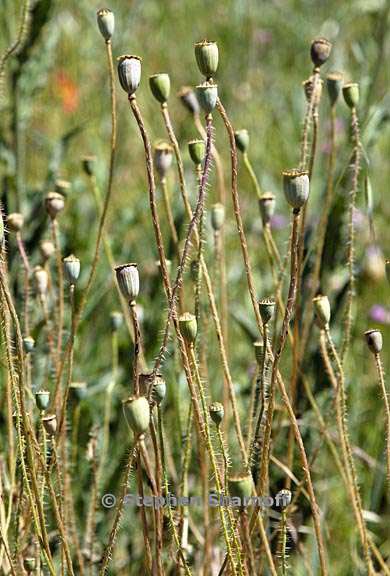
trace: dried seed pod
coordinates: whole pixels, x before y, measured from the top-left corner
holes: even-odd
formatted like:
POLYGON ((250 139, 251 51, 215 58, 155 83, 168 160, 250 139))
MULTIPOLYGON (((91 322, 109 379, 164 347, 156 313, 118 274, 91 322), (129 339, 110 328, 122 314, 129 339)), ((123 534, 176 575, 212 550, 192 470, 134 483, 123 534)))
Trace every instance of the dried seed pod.
POLYGON ((131 396, 123 401, 123 410, 128 424, 136 436, 138 436, 146 432, 150 423, 150 407, 148 401, 144 396, 138 397, 131 396))
POLYGON ((63 259, 63 264, 64 274, 70 285, 75 285, 79 277, 80 271, 80 260, 72 254, 69 256, 63 259))
POLYGON ((263 225, 264 227, 270 223, 275 211, 275 196, 271 192, 267 192, 259 198, 259 207, 263 225))
POLYGON ((92 155, 87 155, 82 157, 82 167, 86 175, 91 176, 95 173, 97 158, 96 156, 92 155))
POLYGON ((124 55, 118 58, 118 75, 120 83, 123 89, 129 96, 133 95, 136 91, 140 83, 141 79, 141 63, 142 61, 140 57, 132 55, 124 55))
POLYGON ((317 38, 312 42, 310 52, 312 61, 315 67, 319 67, 323 65, 329 58, 332 47, 331 42, 324 38, 317 38))
POLYGON ((83 400, 87 395, 87 383, 85 382, 72 382, 69 388, 69 392, 71 400, 77 403, 83 400))
POLYGON ((10 213, 7 218, 7 226, 9 230, 16 233, 16 232, 20 232, 23 227, 24 221, 24 216, 20 213, 10 213))
POLYGON ((290 490, 286 489, 282 489, 276 494, 275 499, 276 506, 277 506, 283 509, 290 505, 290 504, 292 500, 292 494, 290 490))
POLYGON ((218 402, 213 402, 209 407, 209 412, 211 420, 214 422, 217 427, 219 427, 223 420, 224 416, 224 408, 222 403, 218 402))
POLYGON ((47 292, 48 286, 48 275, 46 270, 40 266, 36 266, 33 271, 33 275, 35 283, 35 287, 37 292, 39 296, 45 296, 47 292))
POLYGON ((126 300, 131 301, 135 300, 139 293, 139 275, 138 271, 137 264, 132 263, 117 266, 115 269, 118 285, 122 294, 126 300))
POLYGON ((225 210, 224 205, 220 203, 215 203, 211 208, 211 224, 214 231, 220 231, 223 226, 225 219, 225 210))
POLYGON ((326 84, 328 95, 330 102, 331 106, 334 106, 336 103, 342 90, 343 80, 343 74, 336 72, 327 75, 326 80, 326 84))
POLYGON ((45 204, 46 210, 50 217, 50 218, 54 220, 60 212, 64 209, 65 203, 65 199, 60 193, 56 192, 49 192, 46 196, 45 200, 45 204))
POLYGON ((258 303, 260 315, 264 326, 265 325, 273 318, 275 310, 275 300, 272 298, 267 298, 259 301, 258 303))
POLYGON ((218 94, 218 88, 216 84, 210 84, 206 82, 196 87, 197 97, 201 107, 206 115, 210 114, 215 108, 217 102, 218 94))
POLYGON ((30 336, 25 336, 23 339, 23 347, 26 354, 27 354, 31 353, 34 349, 35 345, 35 340, 30 336))
POLYGON ((156 100, 162 104, 164 104, 168 101, 170 93, 170 76, 166 73, 159 73, 153 75, 149 77, 149 83, 151 91, 156 100))
POLYGON ((45 411, 48 408, 50 400, 50 392, 46 390, 40 390, 35 393, 35 400, 37 408, 41 411, 45 411))
POLYGON ((255 354, 256 361, 259 367, 260 366, 261 366, 263 361, 264 349, 264 343, 261 341, 257 341, 253 343, 255 354))
POLYGON ((180 89, 178 93, 178 97, 179 97, 182 103, 189 112, 195 115, 199 114, 200 108, 196 93, 191 87, 185 86, 180 89))
POLYGON ((55 182, 55 191, 65 197, 66 197, 69 192, 71 188, 71 183, 68 181, 61 179, 57 179, 55 182))
POLYGON ((373 354, 378 354, 381 352, 383 345, 383 340, 381 331, 376 329, 372 329, 365 332, 364 335, 368 346, 370 350, 373 354))
POLYGON ((97 13, 97 21, 99 29, 102 35, 106 42, 110 41, 113 35, 115 27, 115 20, 114 13, 110 10, 106 8, 100 9, 97 13))
POLYGON ((232 497, 240 498, 242 502, 246 498, 250 498, 252 494, 253 490, 253 480, 251 474, 245 474, 234 477, 230 477, 228 480, 229 495, 232 497))
POLYGON ((43 259, 45 261, 49 260, 51 256, 55 253, 55 247, 52 241, 48 240, 43 240, 40 244, 39 248, 43 259))
POLYGON ((209 79, 214 75, 218 68, 219 56, 218 46, 216 42, 204 40, 195 44, 195 55, 198 67, 200 71, 207 79, 209 79))
POLYGON ((190 156, 195 165, 198 166, 202 164, 204 160, 206 151, 206 144, 204 140, 197 139, 199 140, 193 140, 188 143, 188 148, 190 156))
POLYGON ((306 202, 309 196, 310 185, 308 172, 297 169, 293 169, 282 173, 283 179, 283 188, 286 199, 292 208, 297 209, 301 208, 306 202))
POLYGON ((321 329, 325 329, 329 324, 331 316, 331 310, 329 300, 327 296, 323 295, 317 295, 313 300, 313 304, 316 317, 316 321, 318 325, 321 329))
POLYGON ((342 89, 344 100, 347 105, 350 109, 357 108, 359 101, 359 84, 355 83, 349 83, 344 85, 342 89))
POLYGON ((156 170, 160 178, 160 179, 164 179, 167 173, 172 166, 173 154, 173 149, 169 144, 164 142, 160 142, 154 146, 154 157, 156 170))
POLYGON ((117 311, 113 311, 110 315, 111 331, 115 332, 119 330, 123 323, 123 315, 121 312, 117 311))
POLYGON ((186 343, 191 344, 195 342, 197 334, 197 322, 196 318, 193 314, 189 313, 183 313, 179 318, 179 323, 180 331, 186 343))
POLYGON ((250 139, 249 133, 247 129, 241 129, 234 132, 234 135, 237 148, 243 153, 246 153, 249 147, 250 139))
POLYGON ((51 414, 53 415, 48 415, 42 418, 42 422, 45 430, 48 435, 50 436, 54 436, 57 430, 57 418, 55 414, 51 414))

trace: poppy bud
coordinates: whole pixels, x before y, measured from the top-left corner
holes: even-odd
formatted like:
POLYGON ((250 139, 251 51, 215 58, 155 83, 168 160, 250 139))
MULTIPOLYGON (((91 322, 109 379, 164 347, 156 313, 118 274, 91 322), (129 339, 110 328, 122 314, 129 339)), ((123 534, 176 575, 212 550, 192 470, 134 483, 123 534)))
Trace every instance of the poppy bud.
POLYGON ((328 40, 324 38, 317 38, 312 42, 310 52, 312 61, 315 67, 319 67, 323 65, 328 59, 332 48, 332 44, 328 40))
POLYGON ((179 323, 180 331, 186 343, 192 344, 195 342, 197 334, 197 322, 196 318, 193 314, 189 313, 183 313, 179 319, 179 323))
POLYGON ((275 197, 272 193, 268 192, 264 194, 259 198, 259 205, 263 226, 269 224, 274 214, 275 208, 275 197))
POLYGON ((372 329, 365 332, 364 335, 368 346, 370 350, 373 354, 378 354, 382 351, 383 343, 382 333, 378 330, 372 329))
POLYGON ((77 282, 80 272, 80 260, 76 257, 73 254, 63 259, 63 267, 65 276, 70 284, 73 285, 77 282))
POLYGON ((214 422, 217 427, 219 427, 224 417, 224 409, 223 405, 219 402, 213 402, 209 407, 209 412, 211 420, 214 422))
POLYGON ((356 108, 359 102, 359 84, 355 83, 350 83, 344 85, 342 90, 344 99, 345 102, 350 109, 356 108))
POLYGON ((48 408, 50 400, 50 392, 45 390, 40 390, 35 393, 35 400, 37 408, 41 411, 45 411, 48 408))
POLYGON ((199 70, 207 79, 211 78, 215 73, 217 71, 219 58, 218 46, 216 42, 210 42, 206 40, 195 44, 195 55, 199 70))
POLYGON ((343 80, 343 74, 335 72, 327 75, 326 80, 326 84, 329 98, 331 106, 335 105, 342 90, 343 80))
POLYGON ((164 142, 162 142, 154 146, 154 158, 155 162, 156 170, 159 175, 160 179, 164 179, 172 164, 173 156, 173 150, 171 146, 164 142))
POLYGON ((159 73, 149 77, 149 83, 151 91, 156 100, 162 104, 165 104, 168 100, 170 93, 170 78, 168 74, 164 73, 159 73))
POLYGON ((211 208, 211 221, 212 227, 214 231, 219 231, 223 226, 225 219, 225 210, 224 205, 220 203, 215 203, 211 208))
POLYGON ((137 56, 129 55, 125 55, 118 58, 118 75, 120 83, 123 89, 129 96, 135 93, 140 83, 141 77, 141 59, 137 56))
POLYGON ((60 212, 64 209, 65 201, 64 197, 60 194, 56 192, 49 192, 46 196, 45 200, 45 204, 46 210, 50 217, 50 218, 54 220, 60 212))
POLYGON ((259 301, 258 303, 260 314, 263 324, 264 325, 268 324, 268 323, 272 318, 274 316, 275 308, 275 300, 271 298, 267 298, 259 301))
POLYGON ((234 132, 234 135, 237 148, 243 153, 247 152, 248 148, 249 148, 250 138, 249 133, 247 129, 242 129, 234 132))
POLYGON ((20 213, 10 213, 7 218, 7 225, 9 230, 13 232, 20 232, 23 226, 24 222, 24 218, 22 214, 20 213))
POLYGON ((97 21, 99 29, 102 35, 106 42, 110 41, 114 32, 115 24, 115 19, 114 14, 110 9, 105 8, 97 11, 97 21))
POLYGON ((195 115, 199 114, 200 110, 199 103, 196 94, 192 88, 187 86, 183 86, 178 93, 178 96, 185 107, 189 112, 195 115))
POLYGON ((204 140, 193 140, 188 143, 188 148, 190 156, 195 165, 198 166, 202 164, 204 160, 206 151, 206 145, 204 140))
POLYGON ((326 328, 329 324, 331 316, 331 312, 329 300, 327 296, 319 295, 312 299, 317 322, 319 327, 322 329, 326 328))
POLYGON ((283 187, 286 199, 292 208, 297 209, 302 207, 308 199, 310 186, 308 172, 295 169, 282 172, 283 178, 283 187))
POLYGON ((139 275, 138 271, 137 264, 134 263, 125 264, 117 267, 115 269, 117 281, 121 292, 125 299, 129 301, 132 301, 136 299, 139 293, 139 275))
POLYGON ((206 115, 210 114, 214 109, 216 105, 218 96, 218 88, 216 84, 210 84, 206 82, 196 87, 197 97, 201 107, 206 115))
POLYGON ((131 396, 123 402, 123 410, 128 424, 136 436, 145 433, 149 426, 150 422, 150 407, 148 401, 144 396, 138 397, 131 396))

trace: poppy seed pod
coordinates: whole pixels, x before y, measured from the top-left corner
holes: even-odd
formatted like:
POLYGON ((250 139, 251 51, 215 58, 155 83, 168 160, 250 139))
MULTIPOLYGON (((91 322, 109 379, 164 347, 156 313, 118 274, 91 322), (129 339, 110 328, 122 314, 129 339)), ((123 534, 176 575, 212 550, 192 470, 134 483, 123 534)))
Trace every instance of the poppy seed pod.
POLYGON ((290 504, 292 500, 292 494, 290 490, 286 489, 282 489, 276 494, 275 499, 276 506, 277 506, 283 509, 290 505, 290 504))
POLYGON ((150 422, 150 408, 149 403, 144 396, 138 397, 132 396, 123 401, 123 408, 126 420, 128 424, 136 436, 145 433, 149 426, 150 422))
POLYGON ((30 336, 25 336, 23 339, 23 347, 26 354, 27 354, 31 353, 34 349, 35 345, 35 340, 30 336))
POLYGON ((49 405, 50 399, 50 392, 45 390, 40 390, 35 393, 35 400, 37 408, 41 411, 43 411, 47 409, 49 405))
POLYGON ((193 140, 188 143, 188 148, 190 156, 195 165, 198 166, 202 164, 204 160, 206 151, 206 144, 204 140, 193 140))
POLYGON ((342 89, 344 100, 347 105, 350 109, 357 108, 359 101, 359 84, 355 83, 349 83, 344 85, 342 89))
POLYGON ((40 244, 39 248, 43 259, 46 261, 55 253, 55 247, 53 243, 49 240, 43 240, 40 244))
POLYGON ((158 405, 160 405, 163 400, 165 399, 166 393, 166 383, 161 374, 156 374, 153 384, 152 389, 152 398, 154 402, 158 405))
POLYGON ((178 97, 179 97, 182 103, 189 112, 195 115, 199 114, 200 108, 198 100, 195 91, 191 87, 185 86, 180 89, 178 93, 178 97))
POLYGON ((79 277, 80 271, 80 260, 72 254, 69 256, 63 259, 63 264, 64 274, 70 285, 75 285, 79 277))
POLYGON ((216 42, 204 40, 195 44, 195 55, 198 67, 201 73, 208 79, 214 75, 218 68, 219 56, 218 46, 216 42))
POLYGON ((224 409, 223 405, 219 402, 213 402, 209 407, 209 414, 211 419, 215 424, 218 428, 219 427, 224 417, 224 409))
POLYGON ((225 219, 225 210, 224 205, 220 203, 215 203, 211 208, 211 221, 212 227, 214 231, 219 231, 223 226, 225 219))
POLYGON ((110 315, 111 331, 115 332, 119 330, 123 323, 123 315, 121 312, 117 311, 113 311, 110 315))
POLYGON ((87 395, 87 383, 85 382, 72 382, 69 388, 69 392, 71 400, 77 403, 83 400, 87 395))
POLYGON ((315 67, 319 67, 323 65, 328 59, 332 48, 331 42, 324 38, 317 38, 311 43, 310 53, 312 61, 315 67))
POLYGON ((45 296, 47 292, 48 286, 48 275, 46 270, 40 266, 36 266, 33 271, 33 275, 35 283, 35 287, 37 292, 39 296, 45 296))
POLYGON ((257 341, 253 343, 255 354, 256 361, 259 366, 261 366, 263 361, 264 349, 264 345, 262 341, 257 341))
POLYGON ((7 226, 9 230, 16 233, 16 232, 20 232, 23 227, 24 222, 24 218, 22 214, 20 213, 10 213, 7 218, 7 226))
POLYGON ((242 502, 246 498, 250 498, 252 494, 253 488, 253 480, 251 474, 228 478, 228 482, 229 494, 232 497, 240 498, 242 502))
POLYGON ((250 139, 249 133, 247 129, 242 129, 234 132, 234 135, 237 148, 243 153, 246 153, 249 147, 250 139))
POLYGON ((64 209, 65 203, 65 199, 60 193, 56 192, 49 192, 46 196, 45 200, 45 204, 46 210, 50 217, 50 218, 54 220, 60 212, 64 209))
POLYGON ((115 27, 115 19, 114 14, 110 9, 105 8, 97 11, 97 21, 99 29, 103 37, 106 41, 110 41, 113 35, 115 27))
POLYGON ((215 107, 217 102, 218 94, 218 88, 216 84, 210 84, 206 82, 196 87, 197 97, 201 107, 206 115, 211 114, 215 107))
POLYGON ((323 295, 317 295, 313 300, 313 304, 316 317, 316 321, 319 327, 322 329, 326 328, 329 324, 331 316, 331 310, 329 300, 327 296, 323 295))
POLYGON ((343 80, 343 75, 340 73, 334 72, 336 73, 331 73, 327 75, 326 80, 326 85, 329 99, 331 106, 334 106, 336 103, 342 90, 343 80))
POLYGON ((124 55, 118 58, 118 75, 120 83, 123 89, 129 96, 135 93, 140 83, 141 77, 141 60, 138 56, 128 55, 124 55))
POLYGON ((306 202, 309 196, 310 185, 308 172, 297 169, 282 172, 283 180, 283 188, 286 199, 292 208, 297 209, 301 208, 306 202))
POLYGON ((186 343, 191 344, 195 342, 197 334, 197 322, 196 318, 193 314, 189 313, 183 313, 179 319, 179 323, 180 331, 186 343))
POLYGON ((96 165, 97 157, 92 155, 87 155, 82 158, 82 167, 86 175, 91 176, 95 173, 95 169, 96 165))
POLYGON ((370 350, 374 354, 378 354, 382 351, 383 343, 382 333, 376 329, 372 329, 365 332, 364 335, 368 346, 370 350))
POLYGON ((260 213, 263 225, 264 226, 269 224, 275 211, 275 197, 272 193, 268 192, 264 194, 259 198, 259 205, 260 213))
POLYGON ((154 157, 156 169, 160 179, 164 179, 167 173, 171 167, 173 158, 173 150, 171 146, 164 142, 162 142, 154 146, 154 157))
POLYGON ((137 264, 134 263, 124 264, 125 265, 117 266, 115 269, 118 285, 122 294, 126 300, 131 301, 135 300, 139 293, 139 275, 138 271, 137 264))
POLYGON ((159 73, 149 77, 149 83, 151 91, 156 100, 162 104, 164 104, 168 101, 170 93, 170 76, 166 73, 159 73))
POLYGON ((53 436, 54 436, 57 430, 57 419, 56 415, 52 414, 53 415, 48 415, 43 418, 42 419, 42 423, 45 430, 48 435, 53 436))
POLYGON ((268 323, 272 318, 274 316, 275 308, 275 300, 272 298, 267 298, 259 301, 258 303, 260 314, 263 324, 264 325, 268 324, 268 323))

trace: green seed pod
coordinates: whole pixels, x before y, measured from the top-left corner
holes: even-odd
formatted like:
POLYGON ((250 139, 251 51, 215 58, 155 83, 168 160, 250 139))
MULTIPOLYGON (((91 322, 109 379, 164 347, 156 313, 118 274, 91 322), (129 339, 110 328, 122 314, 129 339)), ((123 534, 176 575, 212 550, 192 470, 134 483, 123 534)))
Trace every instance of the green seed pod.
POLYGON ((123 323, 123 315, 121 312, 117 311, 113 311, 110 315, 110 319, 111 327, 112 332, 115 332, 119 330, 123 323))
POLYGON ((210 42, 206 40, 195 44, 195 55, 198 67, 200 71, 207 79, 209 79, 214 75, 217 70, 218 66, 219 58, 218 46, 216 42, 210 42))
POLYGON ((114 14, 110 9, 105 8, 97 11, 97 21, 99 29, 102 35, 106 42, 110 41, 114 32, 115 24, 115 19, 114 14))
POLYGON ((189 313, 183 313, 179 319, 179 323, 180 331, 186 343, 191 344, 195 342, 197 334, 197 322, 196 318, 193 314, 189 313))
POLYGON ((188 143, 188 148, 190 156, 195 165, 198 166, 202 164, 204 160, 206 151, 206 144, 204 140, 193 140, 188 143))
POLYGON ((200 111, 200 107, 195 91, 191 87, 185 86, 179 90, 178 95, 182 103, 187 110, 194 115, 198 115, 200 111))
POLYGON ((63 259, 63 266, 64 274, 70 285, 75 285, 79 277, 80 271, 80 260, 72 254, 69 256, 63 259))
POLYGON ((45 390, 40 390, 35 393, 35 400, 37 408, 41 411, 45 411, 48 408, 50 400, 50 392, 45 390))
POLYGON ((96 156, 91 155, 87 155, 82 158, 82 167, 86 175, 91 176, 95 173, 97 158, 96 156))
POLYGON ((228 483, 229 495, 232 497, 236 497, 242 500, 245 498, 250 498, 252 494, 253 490, 253 480, 250 474, 242 475, 236 477, 232 477, 228 479, 228 483))
POLYGON ((267 298, 259 301, 258 303, 260 314, 263 324, 264 325, 268 324, 269 321, 273 318, 275 310, 275 300, 272 298, 267 298))
POLYGON ((209 407, 209 412, 211 420, 214 422, 217 427, 219 427, 224 417, 224 408, 222 403, 218 402, 213 402, 209 407))
POLYGON ((10 213, 7 218, 7 226, 9 230, 16 233, 21 231, 23 227, 24 222, 24 218, 22 214, 20 213, 10 213))
POLYGON ((50 258, 55 252, 55 248, 54 243, 49 240, 43 240, 40 244, 40 246, 39 246, 42 257, 45 262, 50 259, 50 258))
POLYGON ((357 108, 359 101, 359 84, 355 83, 349 83, 344 85, 342 89, 344 100, 347 105, 350 109, 357 108))
POLYGON ((315 67, 319 67, 323 65, 328 59, 332 48, 332 44, 327 39, 323 38, 318 38, 312 41, 310 52, 312 61, 315 67))
POLYGON ((275 197, 272 193, 268 192, 264 194, 259 198, 259 207, 263 225, 264 227, 270 223, 275 211, 275 197))
POLYGON ((206 115, 211 114, 215 107, 217 102, 218 94, 218 88, 216 84, 210 84, 206 82, 196 87, 197 97, 201 107, 206 115))
POLYGON ((125 265, 117 266, 115 269, 118 285, 122 294, 126 300, 131 301, 135 300, 139 293, 139 275, 138 271, 137 264, 134 263, 124 264, 125 265))
POLYGON ((65 204, 65 200, 63 196, 59 193, 55 192, 49 192, 46 196, 45 200, 45 204, 46 210, 50 218, 54 220, 57 216, 64 208, 65 204))
POLYGON ((211 208, 211 224, 214 231, 220 231, 223 226, 225 219, 225 210, 224 205, 220 203, 215 203, 211 208))
POLYGON ((81 401, 86 398, 87 394, 87 383, 85 382, 73 382, 70 384, 69 391, 70 397, 73 402, 77 403, 81 401))
POLYGON ((69 192, 71 188, 71 183, 68 181, 60 179, 55 180, 55 191, 65 197, 66 197, 69 192))
POLYGON ((44 428, 46 432, 49 436, 54 436, 57 430, 57 418, 55 414, 51 414, 53 415, 48 415, 42 418, 42 423, 44 428))
POLYGON ((141 79, 141 64, 142 60, 138 56, 128 55, 124 55, 118 58, 118 75, 120 83, 123 89, 129 96, 135 93, 140 83, 141 79))
POLYGON ((156 374, 153 385, 152 392, 152 398, 154 402, 158 405, 162 403, 165 398, 166 394, 166 383, 161 374, 156 374))
POLYGON ((331 310, 329 300, 327 296, 321 295, 317 295, 313 300, 313 304, 316 317, 316 321, 318 325, 321 329, 325 329, 329 324, 331 316, 331 310))
POLYGON ((372 329, 365 332, 364 335, 368 346, 370 350, 374 354, 378 354, 382 351, 383 343, 382 333, 376 329, 372 329))
POLYGON ((173 150, 171 146, 165 142, 161 142, 154 146, 154 158, 156 170, 159 175, 160 179, 164 179, 167 173, 171 167, 173 158, 173 150))
POLYGON ((255 354, 256 361, 259 367, 260 366, 261 366, 263 361, 264 349, 264 345, 262 341, 257 341, 253 343, 255 354))
POLYGON ((130 396, 129 398, 123 401, 123 409, 127 423, 137 437, 138 436, 146 432, 150 423, 150 407, 148 401, 144 396, 138 397, 130 396))
POLYGON ((23 347, 26 354, 27 354, 31 353, 34 349, 35 345, 35 340, 30 336, 25 336, 23 339, 23 347))
POLYGON ((275 498, 276 506, 277 506, 283 509, 290 505, 292 498, 292 494, 290 490, 286 489, 282 489, 276 494, 275 498))
POLYGON ((297 169, 293 169, 282 173, 283 179, 283 187, 286 199, 292 208, 297 209, 301 208, 306 202, 309 196, 310 185, 308 172, 297 169))
POLYGON ((343 74, 336 72, 327 75, 326 80, 326 85, 329 99, 331 106, 334 106, 336 103, 342 90, 343 80, 343 74))
POLYGON ((46 270, 40 266, 36 266, 33 271, 33 276, 36 290, 38 295, 45 296, 47 292, 48 286, 48 275, 46 270))
POLYGON ((249 148, 250 138, 249 133, 247 129, 242 129, 234 132, 234 135, 237 148, 243 153, 247 152, 248 148, 249 148))
POLYGON ((170 93, 170 78, 168 74, 164 73, 159 73, 149 77, 149 83, 151 91, 156 100, 162 104, 164 104, 168 101, 170 93))

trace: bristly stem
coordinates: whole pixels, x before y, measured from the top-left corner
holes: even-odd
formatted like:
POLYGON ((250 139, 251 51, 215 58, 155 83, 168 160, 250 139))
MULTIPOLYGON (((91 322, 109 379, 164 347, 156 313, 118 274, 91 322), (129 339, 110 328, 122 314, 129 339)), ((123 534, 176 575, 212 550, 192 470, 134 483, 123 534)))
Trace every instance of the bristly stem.
POLYGON ((389 396, 386 388, 384 376, 384 372, 380 354, 376 352, 375 356, 375 360, 378 376, 379 381, 381 388, 382 393, 385 406, 385 414, 386 436, 386 445, 387 467, 387 479, 390 484, 390 409, 389 396))
POLYGON ((133 372, 133 379, 134 393, 137 397, 139 394, 139 357, 141 342, 141 334, 139 322, 136 307, 136 303, 133 299, 129 304, 130 313, 133 322, 134 338, 134 349, 133 372))
POLYGON ((62 258, 59 234, 59 226, 56 218, 51 220, 51 228, 53 241, 55 248, 58 286, 57 297, 57 338, 56 361, 56 373, 58 372, 62 345, 62 336, 64 317, 64 280, 62 258))

